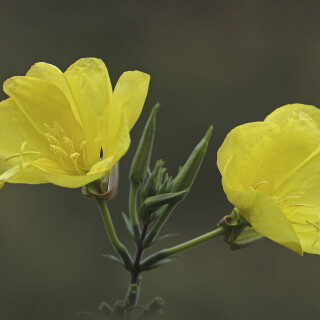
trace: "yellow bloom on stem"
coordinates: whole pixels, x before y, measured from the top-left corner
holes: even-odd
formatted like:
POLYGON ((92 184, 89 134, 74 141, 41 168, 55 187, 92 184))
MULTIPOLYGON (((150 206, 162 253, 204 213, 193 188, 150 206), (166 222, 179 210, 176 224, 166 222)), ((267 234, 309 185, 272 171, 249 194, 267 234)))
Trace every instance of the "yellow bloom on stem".
POLYGON ((320 110, 315 107, 301 104, 285 105, 274 111, 262 122, 248 123, 237 127, 229 133, 219 150, 217 162, 222 178, 223 187, 229 201, 238 209, 240 213, 253 227, 257 232, 286 247, 302 255, 304 252, 320 254, 320 110))
POLYGON ((106 66, 101 60, 94 58, 85 58, 79 60, 72 65, 63 73, 55 66, 45 63, 38 63, 32 66, 25 76, 18 76, 8 79, 4 84, 4 90, 10 97, 0 103, 0 182, 23 183, 31 184, 50 183, 69 188, 75 188, 80 187, 104 176, 119 160, 126 152, 130 144, 130 137, 129 132, 137 120, 140 114, 147 95, 150 77, 146 74, 138 71, 131 71, 123 73, 113 91, 106 66))

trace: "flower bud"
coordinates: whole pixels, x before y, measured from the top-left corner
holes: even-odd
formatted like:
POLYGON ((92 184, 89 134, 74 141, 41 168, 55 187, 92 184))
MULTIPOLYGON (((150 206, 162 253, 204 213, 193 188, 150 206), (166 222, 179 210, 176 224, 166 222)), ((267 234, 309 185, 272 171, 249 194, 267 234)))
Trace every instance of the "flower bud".
POLYGON ((160 105, 156 104, 152 110, 149 118, 144 129, 142 136, 135 155, 132 163, 129 177, 132 183, 138 184, 144 180, 146 175, 149 164, 153 143, 155 128, 155 120, 157 111, 160 105))
POLYGON ((171 192, 176 192, 190 188, 196 176, 201 165, 203 159, 205 155, 209 140, 211 136, 212 131, 212 127, 211 125, 205 136, 199 143, 195 148, 185 164, 179 171, 175 179, 172 181, 171 192))

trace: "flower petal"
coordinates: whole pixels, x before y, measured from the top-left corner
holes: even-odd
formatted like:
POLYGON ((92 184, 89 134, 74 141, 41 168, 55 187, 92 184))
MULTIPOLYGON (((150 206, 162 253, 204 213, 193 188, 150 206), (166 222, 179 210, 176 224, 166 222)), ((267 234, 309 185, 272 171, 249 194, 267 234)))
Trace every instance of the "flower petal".
POLYGON ((230 189, 223 179, 223 187, 229 201, 238 209, 240 213, 252 226, 260 234, 302 255, 303 253, 299 239, 292 226, 280 208, 275 203, 272 198, 259 191, 252 192, 248 191, 237 191, 230 189))
POLYGON ((40 62, 33 65, 29 70, 26 75, 28 77, 32 77, 45 80, 58 87, 63 93, 67 99, 71 107, 75 117, 78 122, 82 125, 82 122, 78 110, 76 106, 68 84, 65 79, 63 74, 60 69, 53 65, 44 62, 40 62))
POLYGON ((292 112, 303 112, 309 115, 317 124, 319 129, 320 129, 320 110, 317 108, 311 105, 297 104, 288 104, 277 109, 267 116, 264 121, 269 122, 277 123, 277 124, 281 125, 286 122, 292 112))
POLYGON ((19 165, 13 167, 0 175, 0 188, 5 182, 14 183, 34 184, 47 183, 51 183, 62 187, 71 188, 76 188, 80 187, 100 178, 104 173, 100 171, 95 173, 90 173, 86 175, 71 175, 67 173, 55 162, 47 159, 42 158, 37 160, 29 162, 24 163, 22 169, 21 169, 19 165))
MULTIPOLYGON (((20 151, 22 144, 27 141, 27 151, 38 151, 43 156, 51 158, 52 154, 50 151, 48 142, 43 135, 39 133, 14 101, 14 100, 10 98, 0 102, 0 120, 1 124, 0 129, 0 136, 3 137, 0 141, 0 149, 4 159, 20 151)), ((4 172, 3 171, 0 167, 0 172, 4 172)))
POLYGON ((106 67, 102 60, 93 58, 85 58, 79 60, 69 67, 64 74, 64 77, 69 87, 82 122, 87 142, 87 154, 89 165, 90 166, 99 161, 99 157, 101 145, 101 140, 97 141, 96 139, 103 127, 104 121, 109 115, 112 96, 112 89, 107 68, 106 67))
POLYGON ((150 76, 145 73, 137 71, 130 71, 122 74, 118 81, 114 90, 113 97, 113 103, 117 108, 121 109, 126 113, 128 121, 129 130, 131 130, 138 118, 142 110, 147 94, 150 80, 150 76))
POLYGON ((84 138, 82 128, 76 120, 69 104, 62 92, 55 86, 44 80, 35 78, 18 76, 8 79, 4 84, 4 90, 14 101, 19 106, 20 110, 39 134, 44 135, 48 130, 48 126, 52 126, 56 124, 65 131, 67 136, 77 145, 80 145, 84 138))
POLYGON ((243 190, 258 189, 267 193, 271 193, 288 178, 288 175, 300 165, 314 150, 319 145, 320 139, 320 133, 315 122, 306 113, 292 113, 284 125, 281 126, 270 122, 258 122, 245 124, 237 127, 228 134, 218 153, 217 163, 220 171, 231 188, 236 189, 243 190))

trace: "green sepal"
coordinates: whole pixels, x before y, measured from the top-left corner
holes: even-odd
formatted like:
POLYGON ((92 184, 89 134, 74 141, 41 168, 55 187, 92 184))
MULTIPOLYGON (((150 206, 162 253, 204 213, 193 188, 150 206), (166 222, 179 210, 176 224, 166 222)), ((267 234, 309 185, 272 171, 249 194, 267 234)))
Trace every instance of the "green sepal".
POLYGON ((244 248, 261 240, 265 237, 263 236, 257 232, 256 232, 254 228, 250 226, 244 226, 244 228, 237 234, 233 234, 230 243, 229 241, 231 250, 237 250, 243 248, 244 248))
POLYGON ((91 199, 95 197, 97 197, 101 198, 105 200, 112 200, 116 195, 118 190, 119 174, 119 163, 116 163, 111 169, 109 173, 108 173, 103 177, 84 186, 83 186, 81 190, 84 195, 91 199))
POLYGON ((183 190, 190 188, 196 176, 201 165, 206 152, 207 146, 212 133, 212 126, 211 126, 202 140, 198 144, 193 151, 184 165, 179 171, 177 175, 174 179, 171 184, 171 192, 175 192, 183 190))
POLYGON ((161 104, 156 104, 153 108, 150 115, 145 127, 141 138, 135 155, 132 163, 130 172, 129 177, 131 182, 138 184, 144 181, 147 171, 149 164, 153 143, 154 137, 156 113, 161 104))
POLYGON ((218 226, 224 227, 228 228, 228 232, 226 232, 223 236, 224 241, 228 243, 233 251, 234 250, 244 248, 264 238, 264 237, 257 232, 242 216, 237 208, 234 208, 231 214, 227 215, 222 218, 218 224, 218 226))
POLYGON ((124 265, 124 263, 117 257, 111 254, 103 254, 103 256, 102 254, 103 258, 109 259, 118 263, 122 265, 123 267, 124 265))
POLYGON ((84 317, 88 319, 101 320, 106 320, 103 317, 99 316, 94 313, 90 312, 79 312, 74 315, 77 317, 84 317))
POLYGON ((180 258, 180 256, 170 256, 159 260, 143 269, 140 270, 142 271, 146 271, 151 270, 166 264, 170 262, 174 261, 180 258))

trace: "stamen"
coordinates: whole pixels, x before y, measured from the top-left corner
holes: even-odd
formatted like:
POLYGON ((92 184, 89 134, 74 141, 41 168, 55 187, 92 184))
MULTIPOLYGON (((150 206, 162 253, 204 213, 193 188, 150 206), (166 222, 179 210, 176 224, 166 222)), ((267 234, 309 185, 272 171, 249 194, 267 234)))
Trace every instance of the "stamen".
POLYGON ((54 152, 64 156, 65 157, 67 157, 67 154, 64 149, 55 145, 50 144, 50 147, 53 152, 54 150, 54 152))
POLYGON ((85 158, 85 150, 84 146, 87 141, 82 141, 80 148, 80 152, 78 152, 77 148, 72 140, 67 136, 66 132, 58 123, 54 121, 52 125, 44 124, 45 128, 49 131, 44 134, 49 143, 50 150, 55 154, 57 161, 61 167, 65 169, 69 173, 73 175, 82 175, 86 173, 82 166, 86 167, 85 158))
POLYGON ((267 181, 261 181, 257 183, 256 182, 255 186, 249 188, 253 191, 256 191, 257 189, 258 188, 262 185, 264 185, 268 183, 267 181))

